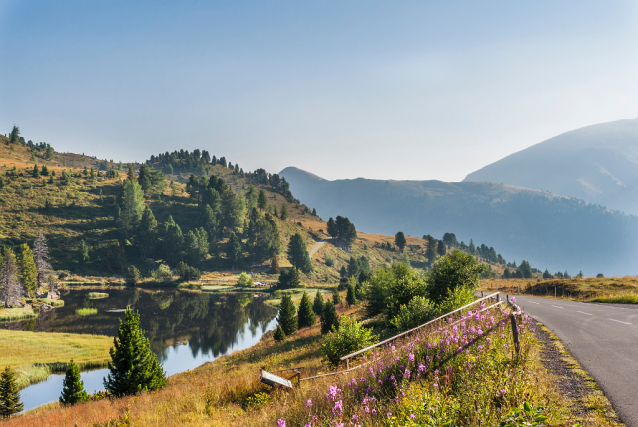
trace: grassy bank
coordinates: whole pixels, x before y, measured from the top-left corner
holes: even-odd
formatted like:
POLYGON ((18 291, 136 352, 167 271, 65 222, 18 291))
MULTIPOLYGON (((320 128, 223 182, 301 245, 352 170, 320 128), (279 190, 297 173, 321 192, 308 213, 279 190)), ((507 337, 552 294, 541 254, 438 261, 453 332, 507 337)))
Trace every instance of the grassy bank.
POLYGON ((3 308, 0 308, 0 321, 12 321, 24 319, 28 319, 37 317, 37 313, 33 309, 29 308, 11 308, 7 309, 3 308))
POLYGON ((53 372, 60 372, 66 369, 66 365, 71 358, 82 368, 98 367, 105 366, 109 358, 109 352, 113 339, 106 336, 63 333, 39 333, 23 331, 0 330, 0 347, 2 351, 0 355, 0 370, 10 365, 18 374, 18 381, 21 388, 47 378, 53 372))
POLYGON ((284 377, 293 377, 292 368, 301 367, 302 378, 331 371, 322 359, 320 351, 322 342, 318 325, 299 331, 283 343, 275 343, 269 333, 254 347, 216 360, 192 371, 171 376, 167 387, 155 392, 111 401, 107 399, 62 409, 56 402, 5 422, 7 426, 51 425, 92 425, 122 419, 127 413, 132 426, 198 425, 229 426, 276 426, 279 420, 285 420, 287 427, 304 425, 310 421, 314 427, 355 420, 362 425, 384 425, 401 426, 428 425, 428 417, 447 420, 452 425, 496 425, 513 408, 527 401, 535 407, 544 406, 549 426, 568 426, 585 421, 582 425, 598 425, 572 413, 572 401, 560 393, 557 380, 541 363, 542 347, 530 331, 534 326, 527 318, 521 330, 521 358, 516 358, 512 350, 509 319, 495 310, 481 318, 466 319, 464 323, 432 337, 415 336, 369 355, 367 361, 374 359, 374 363, 345 375, 331 376, 304 382, 291 393, 278 392, 259 382, 259 370, 264 369, 284 377), (456 339, 464 349, 457 356, 456 339), (442 338, 444 350, 437 350, 434 341, 440 347, 442 338))
POLYGON ((602 278, 544 279, 483 279, 481 283, 481 290, 485 292, 499 291, 509 294, 523 294, 577 300, 596 302, 638 304, 638 277, 630 276, 623 277, 602 278))

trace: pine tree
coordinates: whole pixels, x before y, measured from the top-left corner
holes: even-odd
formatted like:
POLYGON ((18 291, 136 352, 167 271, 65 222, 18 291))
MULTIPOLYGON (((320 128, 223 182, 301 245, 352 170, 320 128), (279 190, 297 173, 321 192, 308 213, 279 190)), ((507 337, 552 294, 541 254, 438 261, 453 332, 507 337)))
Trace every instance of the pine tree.
POLYGON ((35 164, 33 170, 33 177, 35 177, 37 178, 41 176, 40 171, 37 165, 38 164, 35 164))
POLYGON ((148 204, 144 209, 139 226, 139 239, 140 251, 143 255, 148 253, 152 253, 157 237, 157 228, 158 224, 148 204))
POLYGON ((335 306, 341 303, 341 297, 339 293, 337 288, 334 288, 332 297, 332 301, 335 306))
POLYGON ((0 376, 0 417, 9 418, 14 414, 21 412, 23 409, 23 405, 20 401, 20 395, 17 386, 15 373, 7 366, 0 376))
POLYGON ((259 209, 263 211, 264 210, 265 210, 268 204, 268 201, 267 196, 264 190, 262 188, 259 192, 257 204, 259 209))
POLYGON ((305 290, 301 299, 299 308, 298 313, 298 328, 309 327, 316 323, 316 315, 313 309, 313 306, 308 295, 305 290))
POLYGON ((37 281, 38 271, 34 259, 32 251, 26 243, 20 245, 16 261, 20 272, 20 280, 31 296, 34 297, 37 289, 37 281))
POLYGON ((305 273, 312 271, 312 266, 307 248, 302 236, 298 233, 295 233, 291 238, 288 245, 288 252, 287 250, 288 257, 292 265, 305 273))
POLYGON ((127 180, 131 182, 135 182, 137 181, 133 167, 134 166, 130 163, 129 162, 128 167, 127 180))
POLYGON ((356 296, 356 292, 355 288, 353 284, 349 284, 347 291, 346 300, 346 305, 348 308, 357 304, 356 296))
POLYGON ((402 253, 407 243, 404 233, 400 231, 401 232, 396 233, 395 238, 395 245, 399 248, 402 253))
POLYGON ((51 270, 51 266, 49 262, 50 258, 49 251, 46 239, 42 231, 40 229, 34 243, 33 255, 36 266, 38 271, 37 280, 37 284, 38 290, 42 285, 45 280, 45 275, 47 270, 51 270))
POLYGON ((329 299, 325 304, 323 313, 321 317, 321 330, 322 336, 330 332, 334 329, 337 329, 339 326, 339 319, 336 312, 335 305, 329 299))
POLYGON ((320 292, 321 291, 317 291, 315 298, 313 302, 313 310, 315 314, 321 316, 323 313, 324 307, 324 303, 323 298, 320 292))
POLYGON ((282 325, 278 325, 273 336, 276 342, 283 342, 286 338, 286 336, 281 326, 282 325))
POLYGON ((273 214, 275 217, 279 217, 278 209, 277 204, 274 204, 274 207, 273 214))
POLYGON ((80 376, 79 367, 74 362, 72 358, 68 365, 63 383, 63 387, 59 401, 62 405, 73 405, 77 403, 86 401, 90 398, 84 389, 84 384, 80 376))
POLYGON ((128 231, 135 229, 141 219, 144 209, 144 194, 141 187, 135 180, 131 181, 127 180, 124 184, 123 188, 122 205, 122 209, 120 217, 120 221, 123 228, 128 231))
POLYGON ((22 305, 21 297, 23 292, 23 286, 19 279, 18 269, 15 260, 15 254, 10 249, 6 249, 4 255, 4 259, 0 284, 3 287, 1 297, 2 295, 2 301, 5 308, 22 305))
POLYGON ((278 261, 277 253, 273 253, 272 257, 271 258, 271 264, 269 273, 272 274, 280 274, 280 269, 278 261))
POLYGON ((162 367, 151 350, 149 341, 144 335, 144 331, 139 327, 140 319, 139 312, 133 312, 128 305, 125 314, 125 320, 120 322, 118 333, 118 337, 114 338, 114 345, 110 350, 111 361, 107 364, 110 372, 104 380, 105 389, 116 397, 120 397, 137 393, 143 390, 154 390, 167 385, 166 377, 162 367))
POLYGON ((90 260, 89 251, 89 247, 85 241, 86 240, 81 240, 80 244, 79 245, 79 259, 80 263, 84 264, 88 262, 90 260))
POLYGON ((297 320, 295 307, 289 294, 284 294, 282 297, 279 309, 279 312, 277 320, 279 325, 281 326, 286 336, 289 336, 295 332, 298 328, 298 320, 297 320))
POLYGON ((287 203, 284 202, 282 205, 281 210, 281 214, 280 216, 281 220, 286 220, 288 217, 288 208, 287 203))
POLYGON ((237 265, 242 261, 242 254, 241 241, 239 237, 233 232, 231 232, 228 242, 226 244, 226 255, 233 268, 237 265))

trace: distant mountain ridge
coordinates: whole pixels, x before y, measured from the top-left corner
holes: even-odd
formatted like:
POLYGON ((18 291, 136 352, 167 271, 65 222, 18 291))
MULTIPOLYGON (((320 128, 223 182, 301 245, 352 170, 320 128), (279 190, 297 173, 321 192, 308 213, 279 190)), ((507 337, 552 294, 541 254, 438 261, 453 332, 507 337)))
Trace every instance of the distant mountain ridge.
POLYGON ((638 215, 638 119, 630 119, 592 125, 564 133, 506 157, 467 175, 463 182, 495 182, 545 190, 562 195, 579 198, 591 203, 596 203, 611 209, 638 215))
POLYGON ((325 219, 331 216, 341 215, 349 217, 359 229, 374 233, 391 234, 401 231, 414 236, 429 234, 439 238, 446 232, 452 232, 467 244, 472 237, 475 243, 493 246, 508 260, 527 259, 536 267, 552 271, 565 270, 576 273, 582 269, 585 274, 592 275, 599 273, 620 275, 636 273, 633 261, 638 253, 638 218, 614 212, 580 200, 539 190, 488 182, 399 181, 359 179, 330 181, 290 166, 281 171, 279 175, 286 178, 294 195, 325 219))

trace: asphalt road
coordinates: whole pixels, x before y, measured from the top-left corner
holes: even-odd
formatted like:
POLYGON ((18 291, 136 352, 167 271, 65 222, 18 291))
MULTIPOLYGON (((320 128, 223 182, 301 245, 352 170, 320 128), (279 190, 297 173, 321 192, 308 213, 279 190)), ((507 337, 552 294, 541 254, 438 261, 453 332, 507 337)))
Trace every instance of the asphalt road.
POLYGON ((631 427, 638 427, 638 310, 613 306, 525 296, 516 296, 516 303, 536 319, 541 322, 558 336, 573 356, 596 381, 609 399, 624 423, 631 427))

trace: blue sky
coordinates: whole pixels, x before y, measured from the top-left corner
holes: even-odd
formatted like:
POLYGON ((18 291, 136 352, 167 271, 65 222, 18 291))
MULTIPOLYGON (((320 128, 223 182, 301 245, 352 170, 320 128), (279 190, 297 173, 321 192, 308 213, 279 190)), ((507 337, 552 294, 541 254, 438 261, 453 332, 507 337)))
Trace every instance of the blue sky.
POLYGON ((0 131, 7 134, 15 122, 27 139, 50 142, 56 150, 80 152, 114 160, 143 161, 155 152, 202 148, 251 170, 261 167, 274 172, 293 165, 327 178, 434 179, 454 181, 483 166, 564 131, 599 122, 638 117, 638 28, 636 2, 624 1, 481 1, 220 2, 0 1, 0 131))

